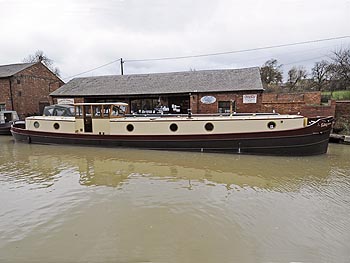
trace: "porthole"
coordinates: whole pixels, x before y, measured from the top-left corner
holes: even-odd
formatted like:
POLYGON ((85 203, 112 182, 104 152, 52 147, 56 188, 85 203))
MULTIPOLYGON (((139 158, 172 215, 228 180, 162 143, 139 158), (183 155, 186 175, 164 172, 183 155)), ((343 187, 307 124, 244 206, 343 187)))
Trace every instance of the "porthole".
POLYGON ((272 121, 270 121, 267 125, 268 128, 270 129, 274 129, 276 127, 276 123, 272 121))
POLYGON ((134 130, 134 126, 132 124, 128 124, 126 128, 129 132, 132 132, 134 130))
POLYGON ((40 126, 39 122, 35 121, 34 124, 33 124, 35 128, 39 128, 40 126))
POLYGON ((61 126, 57 123, 56 123, 53 125, 54 129, 58 130, 60 127, 61 126))
POLYGON ((176 132, 178 129, 178 125, 174 123, 172 124, 171 124, 169 128, 170 128, 171 131, 176 132))
POLYGON ((214 125, 211 123, 206 123, 205 125, 205 129, 208 131, 212 131, 214 129, 214 125))

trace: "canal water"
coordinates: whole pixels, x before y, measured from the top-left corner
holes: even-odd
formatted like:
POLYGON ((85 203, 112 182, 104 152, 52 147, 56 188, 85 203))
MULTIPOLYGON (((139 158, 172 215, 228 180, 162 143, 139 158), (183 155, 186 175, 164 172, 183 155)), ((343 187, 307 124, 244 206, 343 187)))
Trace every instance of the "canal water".
POLYGON ((350 262, 350 146, 340 145, 330 145, 327 155, 308 157, 272 157, 217 154, 115 149, 69 146, 55 146, 15 143, 10 136, 1 136, 0 141, 0 262, 253 262, 350 262))

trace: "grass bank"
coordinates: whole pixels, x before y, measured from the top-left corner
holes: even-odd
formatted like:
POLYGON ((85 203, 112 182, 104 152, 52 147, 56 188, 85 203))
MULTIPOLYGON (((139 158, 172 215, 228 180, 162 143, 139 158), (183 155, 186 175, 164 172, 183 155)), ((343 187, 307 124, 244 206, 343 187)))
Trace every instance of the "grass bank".
POLYGON ((328 101, 329 99, 340 100, 350 100, 350 90, 339 90, 341 91, 336 91, 330 92, 332 91, 326 91, 321 93, 322 99, 322 101, 328 101))

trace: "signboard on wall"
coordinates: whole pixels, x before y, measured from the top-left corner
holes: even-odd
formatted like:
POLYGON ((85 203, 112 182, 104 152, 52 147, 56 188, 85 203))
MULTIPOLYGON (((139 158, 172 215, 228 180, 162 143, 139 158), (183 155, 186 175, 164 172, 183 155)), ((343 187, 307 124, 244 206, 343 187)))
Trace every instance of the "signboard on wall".
POLYGON ((70 104, 74 104, 74 99, 72 98, 67 98, 59 99, 58 97, 57 102, 57 104, 67 104, 65 105, 70 104))
POLYGON ((257 94, 250 94, 248 95, 243 95, 243 102, 244 104, 253 103, 257 103, 257 94))
POLYGON ((216 98, 212 96, 205 96, 201 98, 200 101, 204 104, 211 104, 215 102, 216 102, 216 98))

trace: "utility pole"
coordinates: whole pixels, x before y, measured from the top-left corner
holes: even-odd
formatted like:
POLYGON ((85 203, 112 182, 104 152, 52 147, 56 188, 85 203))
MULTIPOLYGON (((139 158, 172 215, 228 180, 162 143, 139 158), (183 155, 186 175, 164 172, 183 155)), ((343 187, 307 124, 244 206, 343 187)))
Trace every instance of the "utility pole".
POLYGON ((122 58, 120 60, 121 74, 121 75, 125 75, 124 74, 123 66, 124 62, 122 58))

